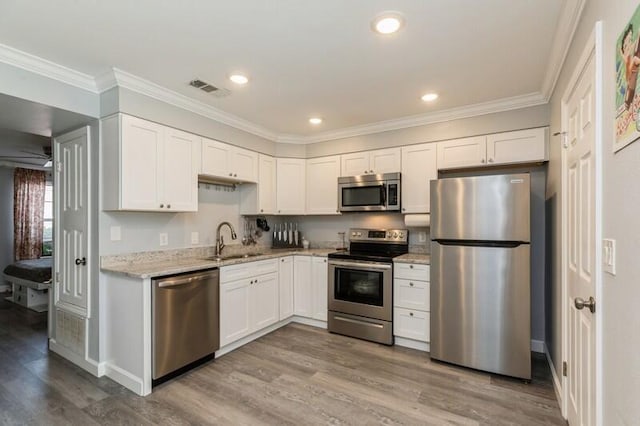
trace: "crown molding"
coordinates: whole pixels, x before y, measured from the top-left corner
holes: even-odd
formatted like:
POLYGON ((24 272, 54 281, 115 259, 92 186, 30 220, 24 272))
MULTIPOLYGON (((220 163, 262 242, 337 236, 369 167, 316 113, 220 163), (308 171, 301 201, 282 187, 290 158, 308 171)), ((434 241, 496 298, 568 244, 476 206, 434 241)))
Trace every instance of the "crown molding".
POLYGON ((5 63, 24 70, 41 75, 48 78, 94 93, 98 93, 96 86, 95 79, 91 76, 47 60, 0 43, 0 62, 5 63))
POLYGON ((278 135, 266 128, 197 100, 171 90, 152 82, 139 77, 116 68, 111 71, 98 77, 96 81, 101 93, 116 86, 153 98, 166 103, 211 119, 238 129, 272 141, 276 141, 278 135))
POLYGON ((338 139, 353 137, 432 124, 454 120, 513 110, 545 104, 547 101, 541 93, 536 92, 529 94, 506 98, 428 113, 357 126, 319 133, 311 136, 280 135, 276 141, 280 143, 301 144, 309 144, 338 139))
POLYGON ((579 23, 586 1, 587 0, 566 0, 563 5, 554 36, 551 53, 549 59, 546 72, 541 91, 546 101, 550 100, 565 62, 571 44, 579 23))

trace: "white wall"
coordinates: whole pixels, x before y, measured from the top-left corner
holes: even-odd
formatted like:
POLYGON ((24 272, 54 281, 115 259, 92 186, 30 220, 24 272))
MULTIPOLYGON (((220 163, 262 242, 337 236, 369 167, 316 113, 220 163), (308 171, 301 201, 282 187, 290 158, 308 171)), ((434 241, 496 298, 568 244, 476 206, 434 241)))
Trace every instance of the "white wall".
MULTIPOLYGON (((552 99, 551 132, 559 131, 561 120, 561 100, 577 62, 597 21, 602 19, 604 34, 604 105, 604 144, 603 167, 604 176, 603 237, 617 240, 617 276, 603 275, 603 300, 598 300, 598 315, 603 315, 604 424, 637 424, 640 414, 640 340, 637 333, 640 328, 640 311, 637 307, 640 296, 640 263, 637 258, 640 250, 640 193, 637 188, 640 181, 640 142, 636 142, 614 155, 612 149, 614 112, 615 50, 616 40, 625 27, 638 4, 635 0, 588 0, 580 24, 552 99)), ((556 196, 560 205, 560 142, 556 138, 551 145, 551 157, 547 199, 556 196)), ((559 310, 554 314, 554 359, 556 368, 560 369, 560 323, 559 310)), ((555 250, 554 269, 552 273, 554 280, 555 300, 560 301, 560 250, 555 250)), ((554 229, 560 230, 560 216, 557 208, 554 215, 554 229)), ((560 231, 554 237, 556 248, 560 246, 560 231)))
MULTIPOLYGON (((13 232, 14 228, 13 221, 13 204, 14 189, 13 180, 14 168, 8 167, 0 167, 0 273, 8 265, 13 263, 14 255, 14 237, 13 232)), ((0 292, 7 288, 9 284, 2 278, 0 278, 0 292)))

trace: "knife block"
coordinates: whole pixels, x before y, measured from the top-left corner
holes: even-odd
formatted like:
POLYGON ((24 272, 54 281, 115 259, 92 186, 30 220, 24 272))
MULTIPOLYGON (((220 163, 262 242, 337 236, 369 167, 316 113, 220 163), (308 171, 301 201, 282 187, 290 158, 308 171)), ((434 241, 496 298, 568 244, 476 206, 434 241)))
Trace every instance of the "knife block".
POLYGON ((304 247, 302 245, 301 237, 300 235, 300 239, 297 245, 292 243, 289 243, 285 241, 281 241, 276 239, 273 240, 272 244, 272 248, 300 248, 304 247))

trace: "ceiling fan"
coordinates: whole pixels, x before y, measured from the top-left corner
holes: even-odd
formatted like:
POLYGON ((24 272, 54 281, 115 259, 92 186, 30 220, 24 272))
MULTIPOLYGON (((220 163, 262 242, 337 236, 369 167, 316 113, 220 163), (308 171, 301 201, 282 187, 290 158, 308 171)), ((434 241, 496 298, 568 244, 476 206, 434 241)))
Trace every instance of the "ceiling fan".
POLYGON ((8 154, 4 155, 0 155, 0 161, 4 160, 21 162, 19 160, 42 160, 41 167, 51 167, 52 161, 52 150, 50 146, 42 146, 42 153, 24 150, 19 150, 16 155, 8 154))

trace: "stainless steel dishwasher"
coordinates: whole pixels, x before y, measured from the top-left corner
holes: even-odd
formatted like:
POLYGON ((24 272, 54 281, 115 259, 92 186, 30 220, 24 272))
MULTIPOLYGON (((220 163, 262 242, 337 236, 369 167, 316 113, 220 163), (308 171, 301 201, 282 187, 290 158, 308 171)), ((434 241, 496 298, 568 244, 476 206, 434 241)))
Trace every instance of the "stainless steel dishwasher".
POLYGON ((216 269, 159 278, 152 281, 152 377, 154 381, 174 372, 179 373, 182 368, 202 359, 211 358, 219 346, 219 271, 216 269))

